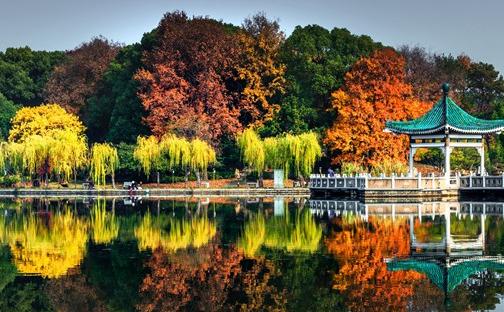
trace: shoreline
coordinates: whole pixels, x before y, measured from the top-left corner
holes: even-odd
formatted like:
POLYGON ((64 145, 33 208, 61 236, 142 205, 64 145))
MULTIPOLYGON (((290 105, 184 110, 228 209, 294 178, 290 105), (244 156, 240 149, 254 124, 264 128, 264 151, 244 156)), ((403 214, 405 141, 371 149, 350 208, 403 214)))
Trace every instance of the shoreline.
POLYGON ((124 189, 114 189, 110 188, 102 189, 51 189, 20 188, 14 189, 0 189, 0 197, 36 197, 40 196, 45 197, 49 196, 54 197, 258 197, 283 196, 310 197, 310 190, 307 188, 238 188, 220 188, 216 189, 208 188, 188 188, 178 189, 154 188, 131 191, 124 189))

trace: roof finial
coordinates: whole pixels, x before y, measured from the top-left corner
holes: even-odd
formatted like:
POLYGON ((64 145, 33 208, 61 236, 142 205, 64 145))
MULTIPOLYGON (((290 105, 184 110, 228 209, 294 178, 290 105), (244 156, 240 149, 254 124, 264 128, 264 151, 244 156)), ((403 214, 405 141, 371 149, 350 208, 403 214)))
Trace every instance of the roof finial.
POLYGON ((450 87, 449 83, 443 83, 442 88, 443 93, 445 97, 447 97, 450 89, 450 87))

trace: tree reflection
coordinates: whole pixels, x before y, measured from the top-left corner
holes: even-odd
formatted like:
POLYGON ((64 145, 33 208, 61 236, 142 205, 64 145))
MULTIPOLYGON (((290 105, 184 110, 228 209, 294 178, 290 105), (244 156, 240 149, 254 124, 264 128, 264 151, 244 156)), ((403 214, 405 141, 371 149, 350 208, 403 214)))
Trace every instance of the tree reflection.
POLYGON ((257 259, 246 259, 241 252, 233 248, 227 249, 213 244, 194 250, 198 255, 190 255, 203 260, 198 263, 191 263, 184 261, 187 253, 192 252, 187 250, 180 251, 175 254, 169 254, 160 249, 155 250, 147 266, 151 273, 146 276, 140 288, 142 300, 137 308, 141 311, 233 311, 237 310, 250 311, 277 311, 284 310, 284 293, 276 289, 271 282, 278 273, 271 262, 263 258, 257 259))
POLYGON ((191 246, 197 248, 206 245, 215 235, 217 230, 215 221, 209 220, 207 216, 198 217, 194 217, 190 219, 177 219, 163 215, 154 217, 148 212, 142 219, 139 225, 135 228, 134 232, 138 242, 139 249, 142 251, 149 249, 154 250, 158 248, 162 248, 166 251, 175 251, 179 249, 187 248, 191 246))
POLYGON ((265 216, 260 212, 252 216, 245 225, 241 236, 238 241, 237 245, 247 256, 254 256, 260 249, 263 246, 273 249, 280 249, 292 252, 303 252, 312 253, 318 250, 320 240, 322 236, 322 230, 321 226, 317 224, 315 220, 308 210, 297 210, 293 221, 287 208, 284 216, 276 216, 266 220, 265 216))
POLYGON ((393 256, 407 256, 410 250, 407 223, 405 219, 395 221, 375 218, 371 217, 366 225, 361 219, 350 219, 344 218, 336 224, 339 230, 332 234, 326 241, 327 248, 336 258, 340 267, 338 273, 334 275, 333 287, 341 292, 346 298, 348 308, 352 311, 399 311, 407 309, 407 302, 413 295, 416 283, 426 278, 421 274, 413 271, 388 271, 383 258, 393 256))
POLYGON ((106 210, 106 200, 97 200, 93 206, 91 210, 90 217, 90 221, 92 232, 92 238, 95 243, 100 244, 107 244, 117 238, 119 231, 119 223, 115 216, 115 212, 109 213, 106 210))
POLYGON ((19 272, 26 274, 35 274, 50 278, 58 277, 64 275, 69 269, 78 265, 84 256, 85 252, 87 237, 87 225, 85 221, 79 219, 70 210, 66 209, 61 213, 57 213, 54 215, 48 215, 47 218, 32 215, 19 217, 15 220, 5 227, 5 238, 10 247, 14 262, 19 272))

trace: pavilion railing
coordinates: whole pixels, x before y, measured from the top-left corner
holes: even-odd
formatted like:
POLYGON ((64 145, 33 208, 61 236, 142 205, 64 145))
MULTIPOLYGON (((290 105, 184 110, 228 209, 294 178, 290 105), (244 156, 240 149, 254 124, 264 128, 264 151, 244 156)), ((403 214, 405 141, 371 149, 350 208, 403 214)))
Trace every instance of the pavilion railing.
POLYGON ((310 176, 309 188, 315 190, 403 190, 435 190, 451 188, 458 188, 458 177, 452 177, 448 179, 444 176, 423 176, 419 174, 413 177, 409 176, 382 176, 376 177, 364 174, 354 176, 336 175, 314 174, 310 176))

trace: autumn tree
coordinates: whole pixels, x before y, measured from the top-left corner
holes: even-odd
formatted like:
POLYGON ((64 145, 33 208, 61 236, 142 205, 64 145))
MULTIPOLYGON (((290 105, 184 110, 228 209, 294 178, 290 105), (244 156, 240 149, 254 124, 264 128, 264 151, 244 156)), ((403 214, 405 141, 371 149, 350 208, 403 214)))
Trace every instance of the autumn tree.
POLYGON ((26 172, 31 175, 38 174, 41 179, 48 180, 48 175, 54 173, 65 180, 76 176, 76 171, 83 168, 86 164, 87 144, 83 133, 84 127, 78 117, 65 111, 62 107, 55 104, 48 104, 35 107, 24 107, 18 111, 12 120, 12 127, 9 133, 8 154, 10 161, 21 173, 26 172))
POLYGON ((241 79, 245 86, 242 92, 244 102, 247 106, 246 114, 242 114, 241 119, 242 123, 260 125, 265 121, 272 119, 274 115, 279 109, 278 103, 273 102, 279 100, 279 96, 284 90, 285 78, 284 80, 285 66, 279 60, 279 51, 284 39, 284 35, 277 21, 269 20, 262 12, 244 20, 242 26, 242 30, 238 32, 237 36, 240 43, 241 58, 237 69, 240 81, 241 79))
POLYGON ((97 37, 88 42, 82 44, 75 49, 67 53, 66 59, 54 69, 45 87, 45 95, 46 101, 59 104, 69 111, 82 116, 85 108, 87 99, 96 92, 98 83, 102 78, 111 61, 114 59, 119 49, 118 45, 102 37, 97 37))
POLYGON ((335 165, 343 162, 355 162, 369 166, 387 159, 398 161, 405 161, 408 148, 408 139, 404 136, 397 136, 383 132, 386 120, 408 120, 418 117, 428 109, 427 105, 414 98, 411 85, 405 83, 404 59, 390 48, 374 52, 371 56, 361 58, 345 76, 345 83, 343 87, 333 93, 332 98, 333 109, 337 112, 338 116, 332 127, 327 130, 326 137, 324 141, 333 154, 332 161, 335 165))
POLYGON ((286 302, 285 293, 278 289, 273 281, 279 274, 271 262, 264 259, 247 259, 234 248, 223 248, 217 245, 212 244, 195 251, 198 255, 184 251, 174 255, 168 254, 161 249, 154 250, 152 257, 147 263, 150 273, 146 275, 140 287, 141 300, 136 308, 142 311, 197 311, 201 310, 212 311, 281 311, 286 302), (195 264, 185 258, 189 256, 192 259, 197 259, 195 264))
POLYGON ((167 13, 157 27, 157 43, 152 51, 144 55, 145 67, 138 72, 136 78, 141 84, 139 95, 148 115, 145 119, 154 134, 160 136, 169 130, 185 137, 198 137, 213 141, 226 133, 232 133, 241 128, 238 118, 240 114, 239 106, 240 102, 239 94, 226 87, 235 83, 233 68, 237 61, 238 49, 233 36, 221 23, 207 18, 197 17, 190 19, 182 12, 167 13))

